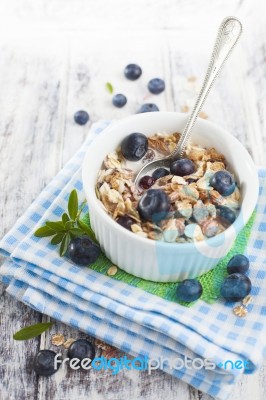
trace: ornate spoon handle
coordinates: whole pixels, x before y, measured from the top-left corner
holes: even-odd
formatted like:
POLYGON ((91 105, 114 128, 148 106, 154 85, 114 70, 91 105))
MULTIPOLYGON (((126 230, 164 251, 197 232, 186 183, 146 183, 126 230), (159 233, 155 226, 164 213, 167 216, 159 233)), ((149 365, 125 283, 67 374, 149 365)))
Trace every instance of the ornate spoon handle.
POLYGON ((242 26, 239 20, 233 17, 228 17, 223 20, 220 26, 207 72, 200 92, 197 99, 194 107, 188 120, 177 146, 175 150, 171 154, 168 158, 175 159, 182 158, 187 144, 191 134, 191 131, 194 125, 198 115, 209 93, 217 76, 238 40, 242 31, 242 26))

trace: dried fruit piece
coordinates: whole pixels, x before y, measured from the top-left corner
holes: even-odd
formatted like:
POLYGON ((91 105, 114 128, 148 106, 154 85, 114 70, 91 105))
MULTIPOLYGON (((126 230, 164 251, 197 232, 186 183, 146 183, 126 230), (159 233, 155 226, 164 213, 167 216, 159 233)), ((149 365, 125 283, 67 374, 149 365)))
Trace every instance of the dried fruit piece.
POLYGON ((248 313, 247 308, 245 306, 241 305, 239 306, 234 307, 233 311, 235 315, 242 318, 246 316, 248 313))
POLYGON ((65 342, 65 338, 64 338, 63 334, 53 334, 51 338, 51 343, 56 346, 60 346, 61 345, 65 342))
POLYGON ((161 225, 163 232, 164 240, 167 242, 175 242, 177 238, 183 235, 184 233, 185 228, 184 219, 179 218, 181 219, 171 219, 163 221, 161 225))
POLYGON ((159 226, 150 222, 146 222, 142 224, 142 228, 145 233, 147 233, 148 237, 154 240, 159 240, 161 239, 163 235, 162 230, 159 226))
POLYGON ((179 215, 182 217, 183 217, 188 220, 192 215, 192 207, 191 203, 187 200, 182 200, 184 201, 177 201, 175 202, 175 206, 177 210, 179 215))
POLYGON ((220 161, 216 161, 212 162, 208 161, 206 164, 206 172, 214 172, 221 171, 225 170, 225 165, 224 163, 220 161))
POLYGON ((68 338, 63 344, 64 348, 68 349, 72 343, 76 341, 76 339, 70 338, 68 338))
POLYGON ((95 342, 95 346, 101 350, 102 352, 102 356, 107 358, 107 359, 115 357, 117 355, 117 351, 118 351, 116 348, 105 343, 99 339, 96 339, 95 342))
POLYGON ((196 241, 200 241, 204 239, 204 237, 201 228, 198 224, 190 224, 185 227, 185 229, 184 234, 189 238, 193 239, 196 241))
POLYGON ((219 153, 218 152, 215 148, 208 148, 210 149, 206 149, 206 156, 208 160, 219 161, 225 162, 225 158, 223 154, 219 153))
POLYGON ((207 156, 207 152, 206 149, 196 146, 189 145, 186 152, 187 157, 193 161, 199 161, 203 160, 203 158, 207 156))
POLYGON ((141 159, 142 163, 146 163, 152 161, 155 157, 155 153, 152 149, 148 149, 148 150, 145 155, 142 159, 142 161, 141 159))
POLYGON ((220 229, 220 227, 217 221, 213 219, 209 219, 204 221, 203 222, 200 226, 201 226, 202 232, 205 236, 209 238, 214 236, 217 235, 220 229))
POLYGON ((198 200, 196 204, 194 204, 192 213, 194 218, 196 222, 200 224, 201 223, 209 217, 209 213, 208 209, 203 203, 201 200, 198 200))

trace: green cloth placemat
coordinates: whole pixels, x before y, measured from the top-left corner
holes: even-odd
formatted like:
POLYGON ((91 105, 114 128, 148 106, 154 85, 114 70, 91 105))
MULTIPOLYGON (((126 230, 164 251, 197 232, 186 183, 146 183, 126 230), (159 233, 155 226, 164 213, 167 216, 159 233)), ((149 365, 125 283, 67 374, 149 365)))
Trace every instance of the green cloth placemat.
MULTIPOLYGON (((250 219, 243 229, 239 233, 230 251, 218 264, 215 268, 202 275, 198 278, 202 285, 203 291, 201 299, 211 304, 215 302, 219 297, 221 284, 224 278, 227 274, 226 270, 226 266, 231 257, 236 254, 244 253, 251 231, 255 216, 255 210, 250 219)), ((110 278, 118 280, 134 286, 165 299, 177 302, 176 296, 175 294, 178 282, 165 283, 149 281, 134 276, 118 268, 117 272, 114 276, 110 276, 110 278)), ((113 264, 102 252, 96 262, 87 267, 108 276, 107 271, 113 264)), ((82 221, 89 225, 90 225, 89 214, 86 214, 82 221)), ((194 303, 181 303, 186 306, 190 306, 194 303)))

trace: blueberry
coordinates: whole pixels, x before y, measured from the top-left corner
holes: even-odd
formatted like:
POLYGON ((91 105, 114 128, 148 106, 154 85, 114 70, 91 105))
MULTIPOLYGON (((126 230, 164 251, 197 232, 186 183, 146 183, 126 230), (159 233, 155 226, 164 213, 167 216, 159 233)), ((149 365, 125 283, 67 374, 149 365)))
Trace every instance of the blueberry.
POLYGON ((201 283, 198 280, 194 279, 186 279, 178 285, 176 292, 177 299, 180 301, 189 302, 191 302, 199 299, 203 291, 201 283))
POLYGON ((131 133, 130 135, 126 136, 123 140, 121 144, 121 150, 122 154, 127 160, 132 161, 137 161, 141 159, 146 153, 148 149, 148 140, 146 136, 144 134, 140 133, 131 133))
POLYGON ((131 225, 135 223, 135 222, 132 218, 127 215, 122 215, 124 216, 117 217, 119 218, 115 221, 119 224, 125 228, 131 231, 131 225))
POLYGON ((139 110, 138 113, 155 112, 159 111, 159 109, 157 105, 152 103, 146 103, 142 105, 139 110))
POLYGON ((159 168, 157 169, 152 173, 152 177, 156 180, 162 177, 169 175, 170 173, 167 169, 163 168, 159 168))
POLYGON ((89 120, 89 115, 86 111, 82 110, 78 111, 74 114, 74 119, 77 124, 81 125, 85 125, 89 120))
POLYGON ((228 301, 232 301, 234 302, 239 301, 246 297, 250 292, 251 290, 251 282, 249 278, 245 275, 240 273, 233 273, 224 279, 221 289, 221 295, 228 301))
POLYGON ((238 255, 233 256, 228 263, 227 267, 227 271, 229 274, 236 273, 246 273, 249 268, 249 261, 247 257, 241 254, 236 254, 238 255))
POLYGON ((112 101, 112 102, 115 107, 122 108, 127 102, 127 97, 122 94, 117 94, 113 96, 112 101))
POLYGON ((133 81, 138 79, 141 76, 142 72, 141 67, 136 64, 130 64, 126 66, 124 70, 124 74, 126 78, 133 81))
POLYGON ((43 376, 49 376, 53 374, 57 371, 61 364, 59 362, 57 365, 57 369, 55 369, 55 358, 56 354, 54 351, 48 350, 40 350, 35 357, 33 363, 33 369, 38 375, 43 376))
POLYGON ((140 179, 139 184, 139 186, 144 189, 148 189, 155 183, 155 179, 153 177, 146 175, 148 176, 144 176, 140 179))
POLYGON ((159 94, 164 91, 165 87, 165 83, 162 79, 158 78, 154 78, 148 82, 148 87, 149 91, 153 94, 159 94))
POLYGON ((218 206, 216 207, 218 212, 217 213, 219 217, 227 223, 231 224, 235 221, 236 217, 236 215, 233 210, 232 211, 229 207, 223 206, 218 206))
POLYGON ((160 189, 148 189, 141 198, 138 204, 137 208, 141 218, 144 220, 146 220, 154 222, 158 222, 166 217, 170 209, 170 199, 164 191, 160 189))
POLYGON ((232 194, 234 192, 235 188, 235 182, 231 174, 227 171, 217 171, 210 180, 210 185, 216 190, 223 196, 228 196, 232 194))
POLYGON ((171 163, 170 168, 170 172, 175 175, 181 176, 181 177, 193 174, 195 171, 195 166, 193 162, 191 160, 187 159, 179 159, 181 160, 176 160, 171 163))
POLYGON ((95 357, 95 349, 94 347, 88 340, 84 339, 79 339, 77 340, 71 344, 68 350, 68 357, 71 359, 76 358, 80 360, 81 361, 86 358, 88 358, 92 361, 95 357))
POLYGON ((82 236, 74 238, 70 242, 68 248, 68 255, 71 260, 72 261, 76 264, 81 265, 88 265, 94 263, 98 257, 100 253, 100 249, 98 245, 93 242, 88 236, 82 236))

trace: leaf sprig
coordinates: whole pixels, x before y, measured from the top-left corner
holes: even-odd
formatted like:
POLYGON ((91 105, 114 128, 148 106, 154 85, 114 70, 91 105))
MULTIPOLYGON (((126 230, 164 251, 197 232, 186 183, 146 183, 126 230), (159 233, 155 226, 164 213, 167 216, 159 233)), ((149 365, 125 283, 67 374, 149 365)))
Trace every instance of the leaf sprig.
POLYGON ((86 203, 85 200, 79 208, 77 191, 74 189, 70 194, 68 202, 68 213, 66 212, 63 213, 60 221, 46 221, 45 225, 36 230, 34 234, 37 237, 52 237, 51 242, 52 245, 61 245, 59 250, 60 256, 64 256, 67 250, 69 244, 72 239, 78 236, 87 235, 94 241, 97 243, 95 235, 91 228, 83 222, 80 218, 81 213, 86 203))
POLYGON ((45 331, 51 327, 54 323, 52 322, 48 322, 46 323, 40 323, 29 326, 27 326, 18 331, 14 334, 13 335, 13 339, 16 340, 27 340, 38 336, 45 331))

